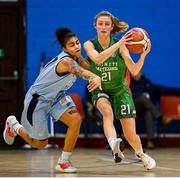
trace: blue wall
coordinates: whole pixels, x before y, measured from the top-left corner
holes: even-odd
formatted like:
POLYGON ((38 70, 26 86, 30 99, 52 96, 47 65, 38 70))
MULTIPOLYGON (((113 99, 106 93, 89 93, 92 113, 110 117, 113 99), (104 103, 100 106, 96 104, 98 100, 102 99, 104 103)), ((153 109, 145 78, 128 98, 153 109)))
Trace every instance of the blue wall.
MULTIPOLYGON (((81 0, 27 0, 27 76, 27 89, 32 84, 39 72, 40 58, 42 52, 46 52, 46 59, 56 56, 59 51, 59 45, 53 45, 55 38, 54 31, 60 26, 68 26, 78 35, 82 43, 95 35, 95 31, 93 27, 93 20, 96 13, 102 10, 107 10, 116 16, 130 24, 130 28, 135 27, 141 27, 147 30, 150 36, 152 43, 152 50, 144 64, 143 72, 154 82, 167 86, 173 86, 180 87, 180 51, 179 47, 180 37, 178 34, 180 31, 180 0, 152 0, 148 1, 140 0, 119 0, 97 1, 81 0)), ((85 94, 85 86, 87 82, 80 79, 77 82, 69 92, 79 92, 84 99, 85 94), (79 86, 83 86, 80 92, 79 90, 79 86)))

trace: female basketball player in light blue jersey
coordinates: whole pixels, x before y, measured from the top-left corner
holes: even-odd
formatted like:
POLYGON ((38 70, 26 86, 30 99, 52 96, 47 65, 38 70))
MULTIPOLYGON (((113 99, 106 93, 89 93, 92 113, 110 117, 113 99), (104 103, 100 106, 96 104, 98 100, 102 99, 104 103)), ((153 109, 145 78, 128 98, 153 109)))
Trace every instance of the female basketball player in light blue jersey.
POLYGON ((48 142, 48 119, 49 115, 53 117, 56 121, 59 120, 66 124, 68 128, 66 135, 65 140, 63 151, 61 156, 58 161, 56 168, 58 171, 67 172, 75 172, 78 170, 70 163, 70 157, 79 134, 80 127, 82 118, 78 112, 75 105, 72 100, 71 97, 66 95, 66 91, 71 87, 76 80, 76 76, 77 76, 89 81, 88 89, 90 92, 97 88, 101 88, 101 78, 86 69, 88 69, 88 64, 86 63, 81 55, 81 45, 76 35, 67 28, 60 28, 56 30, 57 39, 63 48, 62 52, 49 62, 44 68, 37 78, 34 83, 30 88, 25 97, 24 104, 24 108, 21 119, 21 124, 17 121, 15 116, 9 116, 6 121, 6 124, 4 132, 4 139, 6 143, 10 145, 13 144, 15 136, 18 134, 28 143, 34 147, 39 148, 43 148, 48 142))
POLYGON ((140 137, 137 135, 136 130, 135 121, 136 113, 134 105, 131 94, 128 88, 128 84, 126 80, 126 75, 128 71, 135 75, 140 71, 144 63, 146 56, 150 51, 151 47, 150 40, 147 48, 143 50, 137 63, 134 63, 130 55, 128 50, 125 45, 128 44, 131 39, 131 33, 127 33, 119 40, 112 36, 128 28, 128 24, 124 22, 120 21, 110 13, 106 11, 102 11, 96 15, 94 25, 98 35, 84 43, 84 47, 90 62, 91 71, 101 77, 102 81, 102 90, 97 89, 92 92, 92 99, 95 106, 96 106, 103 116, 103 122, 104 132, 110 146, 113 152, 115 162, 120 162, 123 157, 122 150, 122 140, 117 138, 116 130, 113 124, 114 116, 118 119, 121 124, 124 135, 129 144, 133 147, 137 156, 141 159, 146 169, 150 169, 155 168, 156 164, 155 160, 143 152, 140 137))

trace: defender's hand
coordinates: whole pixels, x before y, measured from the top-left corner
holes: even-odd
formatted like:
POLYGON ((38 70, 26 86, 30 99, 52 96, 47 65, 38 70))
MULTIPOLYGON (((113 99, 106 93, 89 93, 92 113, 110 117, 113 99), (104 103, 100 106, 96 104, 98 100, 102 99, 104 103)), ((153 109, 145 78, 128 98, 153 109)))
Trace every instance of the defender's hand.
POLYGON ((100 88, 98 89, 102 90, 101 83, 101 78, 98 76, 95 77, 90 80, 89 79, 89 83, 87 87, 89 91, 90 92, 91 92, 97 88, 100 88))

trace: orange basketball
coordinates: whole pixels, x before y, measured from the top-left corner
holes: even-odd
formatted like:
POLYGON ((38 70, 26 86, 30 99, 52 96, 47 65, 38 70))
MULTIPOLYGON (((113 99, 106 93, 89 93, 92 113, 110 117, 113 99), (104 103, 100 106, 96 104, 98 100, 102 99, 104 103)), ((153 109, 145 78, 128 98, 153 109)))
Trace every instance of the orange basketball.
POLYGON ((147 32, 144 29, 140 28, 133 28, 131 29, 127 32, 132 32, 132 35, 133 39, 131 40, 132 44, 130 45, 126 45, 126 46, 130 52, 135 53, 141 53, 143 51, 143 47, 145 47, 145 49, 147 48, 149 36, 147 32))

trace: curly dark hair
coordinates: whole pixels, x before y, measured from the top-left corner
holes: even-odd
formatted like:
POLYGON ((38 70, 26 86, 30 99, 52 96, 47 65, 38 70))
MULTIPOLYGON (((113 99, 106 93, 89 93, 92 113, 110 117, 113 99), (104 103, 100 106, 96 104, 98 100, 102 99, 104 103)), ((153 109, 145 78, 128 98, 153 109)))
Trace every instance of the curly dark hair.
POLYGON ((73 37, 77 37, 75 33, 73 33, 69 28, 63 27, 61 27, 56 30, 56 35, 57 41, 62 45, 60 46, 65 47, 66 43, 69 39, 73 37))

